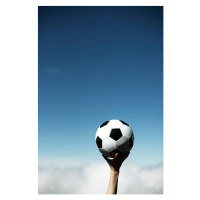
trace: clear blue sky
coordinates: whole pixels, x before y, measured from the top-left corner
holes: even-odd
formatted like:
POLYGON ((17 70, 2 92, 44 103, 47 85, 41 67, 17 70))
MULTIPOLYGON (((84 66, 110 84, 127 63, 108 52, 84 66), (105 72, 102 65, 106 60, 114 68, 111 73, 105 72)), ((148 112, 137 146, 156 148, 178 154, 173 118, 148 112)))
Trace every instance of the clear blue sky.
POLYGON ((38 148, 39 158, 55 158, 68 157, 88 159, 91 160, 102 159, 94 140, 97 128, 105 121, 111 119, 119 119, 125 121, 132 127, 135 137, 135 144, 129 158, 137 164, 142 165, 150 165, 157 164, 163 161, 163 7, 55 7, 51 7, 39 7, 38 26, 38 66, 38 148))

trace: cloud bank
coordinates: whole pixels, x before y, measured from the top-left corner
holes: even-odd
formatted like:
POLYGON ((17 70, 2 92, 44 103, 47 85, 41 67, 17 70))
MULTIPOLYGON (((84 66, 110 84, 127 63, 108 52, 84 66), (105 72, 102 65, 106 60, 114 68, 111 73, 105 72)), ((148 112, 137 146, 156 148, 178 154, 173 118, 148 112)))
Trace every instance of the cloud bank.
MULTIPOLYGON (((109 168, 106 162, 102 161, 86 162, 81 162, 75 161, 68 159, 62 159, 58 160, 45 160, 39 161, 38 176, 38 193, 41 194, 105 194, 108 186, 110 174, 109 168)), ((118 194, 163 194, 163 164, 158 165, 153 167, 140 167, 136 165, 132 162, 127 160, 123 164, 121 168, 119 177, 118 186, 118 194)))

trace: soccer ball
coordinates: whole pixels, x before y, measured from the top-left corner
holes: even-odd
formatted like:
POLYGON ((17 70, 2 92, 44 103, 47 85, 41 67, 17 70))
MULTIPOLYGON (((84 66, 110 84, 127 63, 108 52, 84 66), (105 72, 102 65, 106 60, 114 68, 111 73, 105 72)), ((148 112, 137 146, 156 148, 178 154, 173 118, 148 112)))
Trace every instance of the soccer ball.
POLYGON ((128 152, 132 149, 134 142, 134 136, 131 128, 128 124, 121 120, 111 120, 104 122, 97 130, 95 138, 96 144, 100 152, 104 155, 108 157, 114 158, 115 154, 118 153, 120 157, 124 152, 128 152))

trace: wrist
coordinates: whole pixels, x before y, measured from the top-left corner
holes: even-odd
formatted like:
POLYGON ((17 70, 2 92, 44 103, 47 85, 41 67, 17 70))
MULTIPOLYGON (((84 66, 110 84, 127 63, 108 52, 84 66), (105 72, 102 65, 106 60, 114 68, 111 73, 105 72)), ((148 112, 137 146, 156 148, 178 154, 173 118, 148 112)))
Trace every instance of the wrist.
POLYGON ((113 169, 111 168, 110 170, 111 174, 115 175, 119 175, 119 170, 113 169))

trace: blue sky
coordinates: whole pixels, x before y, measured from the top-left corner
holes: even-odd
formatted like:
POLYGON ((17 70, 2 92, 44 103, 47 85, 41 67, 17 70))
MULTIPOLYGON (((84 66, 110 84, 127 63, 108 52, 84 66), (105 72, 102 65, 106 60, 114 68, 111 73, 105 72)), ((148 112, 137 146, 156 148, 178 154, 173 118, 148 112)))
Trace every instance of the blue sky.
POLYGON ((163 7, 157 7, 63 7, 39 7, 38 24, 38 153, 39 159, 46 158, 55 158, 72 157, 76 159, 94 160, 102 159, 94 140, 97 128, 105 121, 111 119, 119 119, 125 121, 131 126, 135 136, 135 143, 129 158, 139 165, 154 165, 163 161, 163 7))

